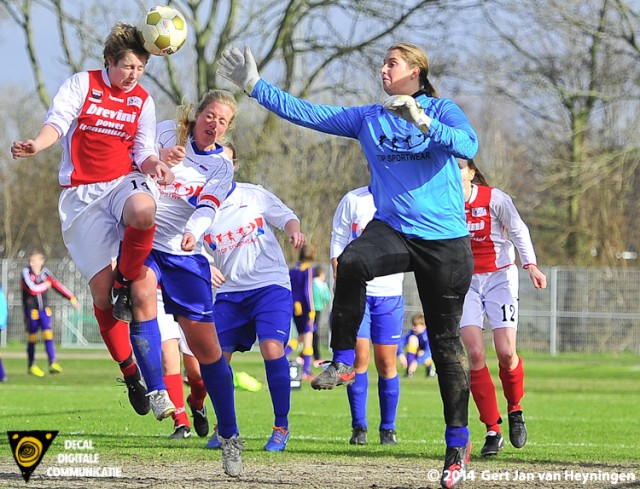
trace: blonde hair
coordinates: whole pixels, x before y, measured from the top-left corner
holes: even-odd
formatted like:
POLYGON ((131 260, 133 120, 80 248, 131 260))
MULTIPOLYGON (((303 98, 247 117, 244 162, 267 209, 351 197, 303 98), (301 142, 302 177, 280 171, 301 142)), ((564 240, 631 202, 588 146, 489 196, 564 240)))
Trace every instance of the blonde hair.
POLYGON ((113 27, 105 40, 103 54, 104 62, 104 66, 108 68, 110 58, 115 64, 127 54, 131 52, 143 58, 148 61, 150 55, 143 45, 139 31, 133 26, 118 21, 113 27))
POLYGON ((235 164, 235 162, 237 158, 237 151, 235 145, 230 141, 228 140, 224 142, 223 146, 224 146, 228 149, 232 156, 232 160, 235 164))
POLYGON ((412 326, 413 325, 422 324, 426 326, 426 324, 424 314, 420 313, 416 313, 418 314, 413 315, 411 319, 412 326))
POLYGON ((413 68, 418 67, 420 70, 419 78, 421 83, 421 90, 427 95, 431 97, 438 98, 439 96, 436 90, 428 79, 429 69, 429 61, 425 52, 422 48, 415 44, 407 42, 400 42, 394 44, 386 50, 388 51, 397 50, 402 58, 407 64, 409 68, 413 68))
POLYGON ((206 109, 208 105, 214 102, 218 102, 227 105, 232 109, 233 117, 229 122, 229 126, 227 130, 230 130, 234 119, 238 109, 236 100, 231 93, 225 90, 216 89, 207 91, 200 101, 194 116, 192 118, 193 104, 189 103, 182 105, 177 108, 177 120, 178 124, 177 133, 177 144, 182 146, 186 145, 189 136, 195 124, 195 118, 206 109))

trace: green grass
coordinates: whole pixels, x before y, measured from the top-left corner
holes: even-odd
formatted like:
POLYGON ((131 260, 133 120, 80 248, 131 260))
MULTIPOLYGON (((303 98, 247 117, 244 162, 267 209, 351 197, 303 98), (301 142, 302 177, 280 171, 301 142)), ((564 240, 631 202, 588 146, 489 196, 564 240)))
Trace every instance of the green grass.
MULTIPOLYGON (((564 462, 638 467, 640 456, 640 427, 638 411, 640 404, 640 356, 569 356, 553 357, 525 354, 526 395, 523 401, 530 440, 522 451, 508 447, 499 455, 500 463, 517 465, 527 462, 552 465, 564 462)), ((59 355, 64 371, 61 375, 36 378, 27 375, 22 345, 1 351, 10 381, 0 385, 0 430, 59 430, 59 435, 50 449, 54 454, 62 452, 65 439, 90 439, 103 459, 184 460, 197 461, 209 459, 210 453, 202 448, 205 441, 196 437, 178 442, 165 438, 172 430, 172 421, 156 422, 151 415, 143 417, 136 415, 128 403, 124 387, 113 381, 120 373, 105 351, 61 350, 59 355)), ((372 367, 370 375, 369 416, 369 444, 365 447, 352 447, 347 442, 350 435, 350 418, 345 388, 315 393, 306 382, 301 390, 293 391, 290 421, 292 437, 287 450, 287 460, 302 459, 312 454, 315 459, 350 459, 351 463, 381 458, 440 459, 443 453, 443 427, 442 407, 436 379, 426 379, 421 370, 414 378, 401 380, 401 397, 397 420, 398 446, 385 448, 377 444, 378 407, 377 402, 377 377, 372 367)), ((269 395, 266 387, 258 393, 236 390, 236 401, 240 430, 246 444, 245 462, 276 463, 283 457, 261 451, 273 424, 269 395)), ((233 364, 235 370, 248 372, 266 384, 262 361, 256 353, 236 354, 233 364)), ((475 406, 470 404, 470 429, 478 452, 484 435, 475 406)), ((0 459, 11 456, 7 438, 0 435, 0 459)), ((38 356, 40 366, 45 367, 44 354, 39 344, 38 356)), ((490 365, 497 386, 496 362, 492 357, 490 365)), ((504 400, 499 388, 500 407, 504 410, 504 400)))

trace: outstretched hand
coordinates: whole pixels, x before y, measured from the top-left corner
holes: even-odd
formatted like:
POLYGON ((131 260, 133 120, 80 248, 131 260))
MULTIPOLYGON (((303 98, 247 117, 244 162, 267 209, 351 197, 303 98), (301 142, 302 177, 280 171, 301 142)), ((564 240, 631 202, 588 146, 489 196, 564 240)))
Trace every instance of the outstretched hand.
POLYGON ((244 54, 236 47, 231 48, 231 50, 225 49, 222 53, 218 63, 217 74, 231 82, 243 90, 250 96, 255 85, 260 78, 258 71, 256 62, 249 47, 245 45, 244 50, 244 54))
POLYGON ((37 153, 36 145, 34 140, 30 139, 31 140, 19 141, 13 141, 11 148, 11 152, 13 159, 23 158, 32 156, 37 153))
POLYGON ((402 118, 418 127, 421 131, 425 133, 429 132, 431 122, 431 118, 427 116, 423 109, 413 97, 408 95, 396 95, 390 97, 382 106, 389 112, 402 118))

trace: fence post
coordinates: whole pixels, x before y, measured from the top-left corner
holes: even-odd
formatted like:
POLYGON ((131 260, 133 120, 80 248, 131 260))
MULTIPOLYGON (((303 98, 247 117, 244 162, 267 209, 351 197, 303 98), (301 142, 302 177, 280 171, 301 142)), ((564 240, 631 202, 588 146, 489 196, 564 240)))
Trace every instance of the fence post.
POLYGON ((550 339, 550 354, 554 356, 557 355, 557 335, 558 289, 558 267, 552 267, 550 277, 550 292, 551 296, 550 301, 549 329, 550 339))

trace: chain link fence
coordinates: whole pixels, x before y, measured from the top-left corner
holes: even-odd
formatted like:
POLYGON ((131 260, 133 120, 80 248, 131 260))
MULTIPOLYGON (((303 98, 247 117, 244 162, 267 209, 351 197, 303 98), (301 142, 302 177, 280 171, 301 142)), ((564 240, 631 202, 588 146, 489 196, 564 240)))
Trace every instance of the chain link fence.
MULTIPOLYGON (((527 271, 520 269, 520 312, 518 336, 518 349, 555 355, 565 352, 604 353, 632 352, 640 356, 640 301, 637 293, 640 288, 640 269, 624 268, 590 268, 555 267, 545 270, 549 284, 546 290, 534 290, 527 271)), ((55 341, 66 347, 100 347, 102 342, 94 316, 91 296, 87 285, 69 258, 57 260, 47 260, 45 265, 57 279, 76 294, 80 305, 78 310, 73 309, 67 300, 52 290, 48 293, 54 316, 53 320, 55 341)), ((25 321, 22 307, 20 277, 22 270, 26 264, 25 260, 3 259, 1 263, 0 276, 9 307, 8 328, 0 333, 0 345, 5 346, 7 341, 25 341, 25 321)), ((411 315, 422 311, 413 274, 406 274, 404 292, 406 305, 405 330, 409 329, 411 315)), ((319 337, 326 349, 329 341, 328 313, 324 312, 319 337)), ((490 327, 485 330, 486 346, 491 347, 490 327)), ((330 264, 324 264, 326 270, 330 270, 330 264)))

